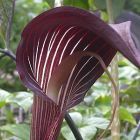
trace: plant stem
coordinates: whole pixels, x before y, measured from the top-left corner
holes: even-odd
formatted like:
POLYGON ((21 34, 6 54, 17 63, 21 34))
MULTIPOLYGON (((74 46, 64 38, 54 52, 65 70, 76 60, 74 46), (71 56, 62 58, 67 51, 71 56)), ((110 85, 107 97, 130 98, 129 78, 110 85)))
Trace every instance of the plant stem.
POLYGON ((15 7, 15 1, 17 0, 12 0, 12 5, 11 14, 9 15, 7 28, 6 35, 6 48, 9 49, 10 47, 10 42, 11 32, 13 20, 14 13, 15 7))
POLYGON ((0 47, 0 53, 6 54, 5 55, 10 57, 11 58, 15 61, 16 61, 16 57, 12 51, 5 49, 1 49, 0 47))
POLYGON ((72 119, 70 115, 68 114, 70 113, 66 113, 65 118, 66 121, 74 135, 76 139, 77 140, 83 140, 83 139, 78 129, 72 119))
POLYGON ((109 18, 109 23, 112 24, 114 23, 113 8, 112 4, 113 6, 112 2, 113 4, 112 0, 106 0, 107 10, 107 11, 109 18))
MULTIPOLYGON (((115 98, 114 94, 115 96, 114 92, 114 88, 112 86, 111 94, 112 92, 112 104, 116 103, 115 102, 115 100, 118 100, 118 105, 117 103, 116 111, 115 113, 113 123, 112 121, 111 132, 112 140, 120 140, 120 127, 119 112, 119 98, 117 99, 115 98)), ((116 54, 111 64, 111 70, 112 76, 113 76, 116 83, 118 90, 119 88, 118 73, 118 57, 116 54)), ((113 10, 112 2, 114 1, 111 0, 106 0, 107 8, 107 10, 109 18, 109 23, 112 24, 114 23, 113 10)), ((119 92, 117 94, 118 94, 118 98, 119 96, 119 92)), ((113 108, 112 109, 113 111, 113 108)))
MULTIPOLYGON (((117 99, 114 97, 114 90, 113 86, 111 90, 112 94, 112 100, 113 98, 112 103, 113 105, 116 99, 117 100, 118 100, 118 101, 115 114, 114 117, 114 119, 112 123, 111 130, 112 140, 120 140, 120 126, 119 113, 119 99, 117 99)), ((117 54, 113 59, 112 63, 111 64, 111 70, 112 76, 113 76, 116 83, 118 89, 118 61, 117 54)), ((119 94, 119 93, 120 92, 116 93, 119 94)), ((118 96, 119 98, 119 95, 118 96)))
MULTIPOLYGON (((10 50, 10 40, 12 27, 14 12, 15 8, 15 4, 16 0, 12 0, 12 6, 11 13, 9 17, 7 17, 8 19, 8 23, 6 33, 6 44, 5 42, 6 46, 6 49, 4 49, 0 48, 0 53, 4 53, 3 54, 10 57, 11 58, 15 61, 16 61, 16 57, 14 53, 10 50)), ((4 4, 3 7, 4 9, 4 4)), ((3 2, 2 3, 3 5, 3 2)))

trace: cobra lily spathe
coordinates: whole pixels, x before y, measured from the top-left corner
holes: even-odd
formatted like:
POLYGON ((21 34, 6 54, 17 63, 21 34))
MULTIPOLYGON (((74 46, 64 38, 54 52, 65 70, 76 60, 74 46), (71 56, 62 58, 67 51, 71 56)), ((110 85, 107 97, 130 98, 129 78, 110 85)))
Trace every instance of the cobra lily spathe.
POLYGON ((118 51, 131 61, 135 66, 140 67, 140 51, 131 38, 131 33, 129 29, 130 25, 130 21, 122 24, 109 26, 101 20, 95 15, 87 11, 81 9, 70 7, 58 7, 43 13, 35 18, 27 25, 22 33, 21 39, 17 51, 17 69, 21 79, 26 87, 30 88, 34 93, 34 99, 32 113, 31 136, 31 140, 56 140, 58 137, 64 116, 67 110, 81 102, 89 89, 99 77, 103 74, 104 70, 96 55, 102 59, 107 67, 116 53, 118 51))

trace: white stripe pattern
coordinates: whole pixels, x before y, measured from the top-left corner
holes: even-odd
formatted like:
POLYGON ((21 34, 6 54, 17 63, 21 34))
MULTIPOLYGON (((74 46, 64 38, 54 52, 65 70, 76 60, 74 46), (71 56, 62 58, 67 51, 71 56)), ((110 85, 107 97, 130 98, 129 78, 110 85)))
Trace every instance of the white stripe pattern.
MULTIPOLYGON (((47 94, 49 81, 52 75, 53 71, 54 65, 59 65, 63 60, 63 57, 67 49, 75 37, 76 38, 80 38, 75 42, 75 45, 71 46, 71 50, 68 55, 72 55, 75 51, 76 53, 76 49, 79 45, 79 48, 81 44, 84 40, 85 39, 89 37, 90 32, 88 31, 85 32, 84 30, 75 26, 70 26, 68 27, 60 25, 55 28, 56 29, 51 30, 51 29, 47 32, 44 38, 44 40, 41 47, 40 40, 41 42, 41 37, 38 39, 36 49, 33 48, 34 51, 35 49, 33 56, 33 68, 32 66, 29 58, 28 56, 29 65, 31 69, 31 71, 35 73, 35 77, 37 82, 41 81, 38 83, 45 93, 46 94, 47 94), (62 50, 61 45, 64 40, 65 42, 63 48, 62 50), (58 57, 58 64, 54 64, 56 60, 56 57, 58 57), (47 48, 46 54, 44 52, 45 47, 48 47, 47 48), (44 58, 43 55, 46 55, 44 60, 42 59, 44 58), (61 54, 59 51, 61 47, 61 54), (47 46, 46 46, 46 42, 49 45, 47 46), (65 40, 65 39, 67 35, 67 40, 65 40), (61 38, 60 38, 60 34, 61 34, 61 38), (59 37, 60 39, 59 41, 58 39, 59 37), (62 33, 63 30, 63 35, 62 33), (51 36, 49 35, 52 34, 51 36), (69 39, 68 37, 69 34, 69 39), (41 49, 40 51, 38 50, 41 49), (60 54, 59 56, 57 55, 60 54), (51 59, 51 64, 50 62, 51 59), (48 64, 49 61, 49 66, 48 64), (57 44, 56 42, 57 40, 57 44), (53 56, 52 54, 53 52, 53 56), (51 58, 50 56, 51 54, 51 58), (49 67, 49 71, 48 69, 49 67)), ((72 72, 71 72, 64 90, 63 91, 63 97, 61 100, 62 104, 61 109, 63 108, 64 101, 67 95, 72 96, 75 91, 77 91, 77 88, 80 89, 80 84, 94 69, 98 64, 98 61, 96 64, 90 71, 86 70, 88 71, 84 76, 79 79, 77 83, 75 83, 76 80, 82 71, 82 69, 85 69, 87 65, 91 60, 92 62, 92 57, 90 57, 81 67, 74 78, 74 79, 71 80, 73 73, 75 72, 73 68, 72 72), (71 84, 70 91, 66 91, 69 86, 69 84, 71 84)), ((83 44, 86 46, 80 51, 86 51, 92 44, 96 43, 96 42, 99 37, 94 35, 94 37, 89 40, 88 44, 83 44)), ((63 87, 61 87, 59 92, 58 94, 58 98, 57 102, 59 102, 61 96, 62 90, 63 87)))

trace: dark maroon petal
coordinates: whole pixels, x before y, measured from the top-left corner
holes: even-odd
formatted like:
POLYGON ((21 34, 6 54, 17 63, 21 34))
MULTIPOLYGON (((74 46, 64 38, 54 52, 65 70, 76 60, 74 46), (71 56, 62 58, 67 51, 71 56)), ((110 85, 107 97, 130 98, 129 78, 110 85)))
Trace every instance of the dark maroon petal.
MULTIPOLYGON (((78 51, 68 56, 61 62, 52 75, 49 82, 48 89, 48 97, 54 101, 56 103, 62 107, 60 108, 65 108, 66 106, 66 109, 75 105, 82 101, 84 96, 86 92, 93 83, 97 80, 98 73, 102 73, 104 70, 101 65, 101 63, 98 59, 98 53, 91 52, 85 51, 78 51), (89 63, 91 68, 92 69, 87 70, 88 66, 89 63), (85 62, 83 64, 83 62, 85 58, 85 62), (64 89, 64 90, 61 89, 65 88, 64 89), (90 62, 91 60, 91 64, 90 62), (93 67, 92 65, 93 63, 93 67), (85 72, 86 70, 86 74, 85 72), (67 106, 68 104, 68 108, 67 106)), ((109 60, 107 56, 104 52, 104 57, 101 58, 107 58, 105 59, 104 60, 105 64, 108 65, 109 60)), ((114 54, 113 51, 112 54, 114 54)), ((101 53, 100 56, 102 56, 101 53)))
POLYGON ((116 23, 120 23, 128 21, 131 21, 131 25, 130 30, 133 41, 134 39, 135 47, 140 50, 140 23, 139 25, 140 21, 140 16, 132 12, 128 11, 123 11, 121 15, 116 19, 116 23))
POLYGON ((21 41, 17 50, 17 69, 19 73, 21 79, 25 85, 29 88, 36 94, 34 100, 33 109, 32 130, 31 139, 34 140, 44 139, 49 140, 55 140, 57 137, 60 130, 60 126, 62 122, 66 110, 82 101, 87 91, 93 84, 103 73, 104 71, 99 61, 94 57, 84 54, 91 53, 95 53, 101 57, 106 65, 107 67, 118 50, 124 54, 127 58, 137 66, 140 66, 139 59, 135 56, 136 51, 125 43, 118 33, 92 13, 77 8, 69 7, 60 7, 48 11, 43 13, 31 21, 25 28, 22 34, 21 41))
POLYGON ((140 51, 139 47, 135 46, 139 43, 134 42, 136 41, 136 36, 133 35, 132 37, 131 28, 131 21, 126 21, 128 22, 124 22, 119 24, 115 24, 111 25, 122 38, 126 44, 127 46, 128 54, 125 54, 126 48, 122 49, 122 51, 121 51, 126 57, 127 58, 132 61, 135 65, 139 67, 140 61, 140 51), (133 40, 133 37, 135 37, 135 40, 133 40))
POLYGON ((56 140, 59 134, 61 125, 63 120, 64 114, 55 104, 52 104, 43 100, 38 96, 34 96, 34 99, 32 111, 33 116, 32 118, 31 135, 31 140, 56 140))

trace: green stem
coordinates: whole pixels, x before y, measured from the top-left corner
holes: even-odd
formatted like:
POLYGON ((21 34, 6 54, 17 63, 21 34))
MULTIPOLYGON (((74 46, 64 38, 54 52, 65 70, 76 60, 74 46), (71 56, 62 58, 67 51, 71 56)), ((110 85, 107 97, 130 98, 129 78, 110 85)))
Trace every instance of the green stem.
MULTIPOLYGON (((115 114, 114 116, 114 120, 113 120, 111 128, 111 132, 112 140, 120 140, 120 127, 119 112, 119 98, 118 100, 118 101, 115 114)), ((113 76, 118 89, 119 89, 118 73, 118 56, 116 55, 113 60, 111 64, 111 70, 112 76, 113 76)), ((107 10, 109 18, 109 23, 112 24, 114 23, 113 8, 112 3, 114 2, 111 0, 106 0, 107 8, 107 10)), ((112 104, 114 104, 116 100, 116 97, 113 95, 115 95, 113 86, 111 91, 112 95, 112 104)), ((118 94, 118 98, 119 96, 119 92, 116 94, 118 94)))
POLYGON ((106 0, 107 10, 107 11, 109 18, 109 23, 112 24, 114 23, 113 8, 112 4, 113 6, 112 2, 113 4, 112 0, 106 0))
MULTIPOLYGON (((120 127, 119 112, 119 98, 118 100, 118 101, 115 114, 114 116, 114 120, 113 120, 111 128, 111 132, 112 140, 120 140, 120 127)), ((111 70, 112 76, 113 76, 117 86, 117 89, 119 85, 117 84, 119 83, 118 80, 118 59, 117 55, 116 55, 113 60, 111 64, 111 70)), ((117 99, 116 99, 114 95, 114 91, 113 87, 111 91, 112 93, 112 97, 113 101, 112 99, 112 104, 114 104, 117 99)), ((118 98, 119 96, 119 92, 116 94, 118 94, 118 98)))

